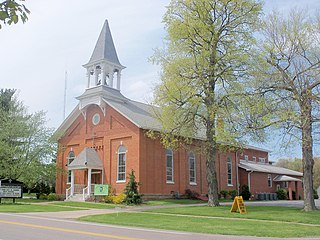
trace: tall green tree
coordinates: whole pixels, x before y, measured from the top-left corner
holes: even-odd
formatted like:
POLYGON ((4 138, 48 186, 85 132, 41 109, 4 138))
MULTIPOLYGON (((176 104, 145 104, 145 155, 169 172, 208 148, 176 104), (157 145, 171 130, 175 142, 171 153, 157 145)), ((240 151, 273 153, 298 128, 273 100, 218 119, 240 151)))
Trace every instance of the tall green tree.
POLYGON ((19 22, 19 20, 23 22, 24 24, 28 19, 28 14, 30 14, 30 11, 26 8, 24 4, 23 5, 24 0, 6 0, 1 2, 0 3, 0 29, 2 28, 2 24, 6 24, 10 25, 13 23, 15 24, 19 22))
POLYGON ((315 16, 310 16, 307 12, 295 9, 291 11, 289 15, 285 16, 277 12, 275 12, 266 17, 262 25, 259 47, 261 51, 259 56, 256 57, 257 66, 254 68, 256 77, 255 87, 260 93, 260 101, 264 101, 263 108, 253 108, 255 112, 261 114, 260 122, 254 122, 261 126, 269 126, 273 125, 291 136, 289 140, 293 138, 301 142, 303 174, 304 176, 304 211, 310 211, 316 209, 313 197, 313 168, 314 164, 313 153, 313 146, 314 128, 319 124, 320 116, 319 108, 320 100, 319 94, 320 86, 320 18, 315 16))
POLYGON ((8 178, 28 181, 34 178, 36 183, 40 178, 35 177, 42 174, 40 166, 42 166, 50 163, 54 157, 56 149, 56 144, 51 139, 53 130, 45 126, 46 121, 44 112, 37 112, 33 114, 29 114, 21 102, 18 101, 14 94, 15 90, 0 90, 0 178, 8 178), (32 178, 29 177, 32 173, 32 178))
POLYGON ((161 82, 157 87, 155 93, 155 104, 159 106, 161 111, 157 113, 163 127, 161 134, 162 141, 166 146, 171 146, 180 141, 190 142, 194 138, 201 138, 205 146, 203 150, 206 158, 206 177, 208 184, 208 206, 219 206, 216 168, 217 152, 221 142, 233 145, 237 142, 239 135, 235 128, 233 117, 238 116, 234 111, 235 102, 231 99, 244 89, 240 79, 246 78, 247 63, 254 39, 252 35, 255 24, 259 21, 262 5, 259 1, 251 0, 172 0, 163 19, 167 31, 166 46, 164 50, 158 50, 154 55, 153 60, 162 66, 161 82))

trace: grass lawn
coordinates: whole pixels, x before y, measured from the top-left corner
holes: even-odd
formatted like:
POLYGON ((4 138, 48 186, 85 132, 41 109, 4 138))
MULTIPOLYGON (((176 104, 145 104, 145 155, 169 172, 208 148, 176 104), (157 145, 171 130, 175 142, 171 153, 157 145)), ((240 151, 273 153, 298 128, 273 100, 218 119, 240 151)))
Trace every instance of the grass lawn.
POLYGON ((145 213, 124 213, 103 215, 89 216, 80 218, 80 220, 110 224, 141 227, 173 230, 193 232, 215 234, 234 235, 276 237, 295 237, 320 236, 320 226, 309 226, 298 224, 291 224, 294 222, 300 222, 320 224, 320 212, 305 213, 296 208, 274 207, 269 207, 251 206, 247 207, 248 213, 241 215, 237 213, 230 213, 230 206, 215 207, 213 208, 199 206, 201 207, 194 207, 176 208, 151 210, 145 213), (259 221, 260 222, 242 220, 239 218, 259 219, 282 221, 281 223, 277 222, 259 221), (185 214, 191 216, 183 216, 167 215, 151 214, 155 212, 173 214, 185 214), (194 216, 199 216, 224 217, 229 219, 200 218, 194 216), (240 219, 231 219, 232 218, 238 218, 240 219))
POLYGON ((82 210, 86 210, 83 208, 70 208, 59 206, 50 205, 30 204, 22 204, 16 203, 18 204, 0 204, 0 212, 10 212, 14 213, 33 212, 50 212, 67 211, 82 210))
POLYGON ((184 205, 185 204, 192 204, 205 203, 204 201, 200 200, 182 199, 159 199, 161 200, 156 200, 144 201, 143 205, 144 204, 153 206, 156 205, 165 205, 180 204, 184 205))
POLYGON ((77 207, 90 209, 102 209, 111 208, 120 207, 124 207, 124 205, 109 204, 105 203, 100 203, 82 202, 53 202, 49 204, 51 205, 64 206, 73 207, 77 207))

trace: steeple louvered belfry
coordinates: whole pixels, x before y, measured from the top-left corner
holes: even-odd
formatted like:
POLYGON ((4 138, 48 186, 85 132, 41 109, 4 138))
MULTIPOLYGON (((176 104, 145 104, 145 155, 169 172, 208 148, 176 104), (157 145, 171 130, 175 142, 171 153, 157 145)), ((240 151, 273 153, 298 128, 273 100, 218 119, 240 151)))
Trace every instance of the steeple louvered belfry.
POLYGON ((109 87, 114 88, 120 91, 121 72, 125 67, 120 64, 115 47, 113 41, 108 22, 106 19, 102 29, 95 47, 91 57, 87 64, 83 65, 87 70, 87 75, 88 79, 87 88, 96 87, 94 86, 104 85, 109 87))

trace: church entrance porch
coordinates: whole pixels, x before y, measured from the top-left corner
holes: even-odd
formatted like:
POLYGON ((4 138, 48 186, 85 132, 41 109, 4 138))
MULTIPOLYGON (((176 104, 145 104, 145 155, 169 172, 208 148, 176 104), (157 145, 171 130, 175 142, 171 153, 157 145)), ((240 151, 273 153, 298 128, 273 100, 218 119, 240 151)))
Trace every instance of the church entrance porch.
POLYGON ((103 176, 103 164, 97 153, 94 149, 90 148, 85 148, 68 166, 68 168, 71 172, 71 183, 70 188, 66 189, 66 200, 80 200, 84 201, 92 195, 94 187, 94 184, 103 184, 104 181, 103 176), (75 184, 75 171, 85 171, 84 178, 84 184, 80 183, 75 184))

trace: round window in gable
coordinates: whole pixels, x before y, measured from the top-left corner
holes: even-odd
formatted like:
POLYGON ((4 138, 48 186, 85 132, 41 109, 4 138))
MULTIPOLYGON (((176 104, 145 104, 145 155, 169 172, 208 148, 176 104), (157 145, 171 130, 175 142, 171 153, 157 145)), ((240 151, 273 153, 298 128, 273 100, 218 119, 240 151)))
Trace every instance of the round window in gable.
POLYGON ((92 118, 92 122, 94 125, 98 125, 100 121, 100 116, 97 112, 96 114, 94 114, 92 118))

